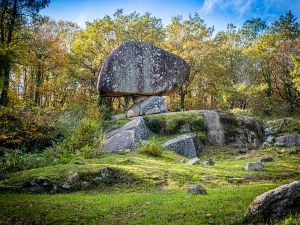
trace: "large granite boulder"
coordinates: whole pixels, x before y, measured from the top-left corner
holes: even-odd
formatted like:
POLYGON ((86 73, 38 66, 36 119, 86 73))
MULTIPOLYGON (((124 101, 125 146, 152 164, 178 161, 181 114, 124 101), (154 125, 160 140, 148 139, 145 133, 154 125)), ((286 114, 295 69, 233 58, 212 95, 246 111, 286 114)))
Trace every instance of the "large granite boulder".
POLYGON ((104 62, 99 72, 98 85, 98 89, 101 96, 135 96, 144 95, 148 96, 157 95, 165 95, 172 92, 180 87, 187 79, 189 75, 189 68, 187 62, 178 56, 149 44, 136 41, 130 41, 125 43, 124 43, 111 52, 104 62))
POLYGON ((296 181, 289 184, 283 185, 275 189, 269 191, 255 198, 249 207, 249 214, 251 219, 255 220, 255 218, 261 218, 265 220, 276 220, 290 213, 300 212, 300 181, 296 181))
POLYGON ((203 148, 203 145, 197 137, 196 134, 185 134, 178 136, 178 137, 163 144, 163 148, 168 149, 170 149, 181 155, 188 157, 194 157, 199 156, 200 153, 203 148))
POLYGON ((220 112, 213 110, 196 110, 191 112, 196 112, 200 113, 204 115, 204 119, 207 127, 208 142, 212 145, 229 145, 235 147, 257 147, 263 141, 264 137, 263 131, 259 121, 247 116, 237 116, 233 114, 225 112, 220 112))
POLYGON ((102 151, 105 152, 121 152, 125 150, 125 149, 136 150, 136 146, 138 142, 144 140, 148 139, 151 134, 151 132, 145 124, 145 120, 141 117, 137 117, 122 127, 111 132, 107 134, 107 138, 104 142, 102 147, 102 151))
POLYGON ((134 117, 144 115, 152 114, 163 113, 168 112, 166 102, 164 98, 160 96, 151 96, 143 101, 135 103, 126 113, 127 117, 134 117))
POLYGON ((228 113, 220 113, 220 120, 224 130, 225 145, 229 145, 235 147, 244 147, 251 148, 256 147, 260 145, 264 139, 263 129, 262 128, 259 121, 247 116, 236 116, 232 114, 228 113))
POLYGON ((292 134, 290 134, 278 137, 275 140, 275 146, 289 146, 300 145, 300 134, 294 133, 292 134))

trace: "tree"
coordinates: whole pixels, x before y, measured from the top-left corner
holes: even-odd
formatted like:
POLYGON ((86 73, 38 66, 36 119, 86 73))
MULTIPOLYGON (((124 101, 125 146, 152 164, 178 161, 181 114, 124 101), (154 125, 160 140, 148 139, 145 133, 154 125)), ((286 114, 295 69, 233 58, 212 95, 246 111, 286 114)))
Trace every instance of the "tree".
POLYGON ((8 95, 10 74, 12 66, 14 62, 14 54, 16 50, 16 46, 18 45, 18 40, 22 34, 18 31, 22 30, 28 21, 28 18, 31 17, 39 12, 39 10, 45 7, 49 4, 49 0, 1 0, 0 5, 0 29, 1 63, 1 67, 0 69, 2 85, 1 84, 1 89, 0 105, 7 106, 8 102, 8 95))
POLYGON ((262 35, 266 27, 267 27, 265 22, 260 19, 262 18, 252 18, 254 19, 247 20, 244 22, 242 27, 240 31, 241 35, 242 41, 245 45, 253 43, 254 41, 258 39, 258 37, 262 35))
POLYGON ((205 58, 205 46, 211 36, 213 32, 213 28, 208 28, 197 12, 193 15, 189 15, 189 20, 183 20, 181 16, 177 16, 172 18, 171 24, 166 27, 166 37, 165 48, 170 51, 180 56, 188 62, 190 69, 190 73, 188 81, 184 84, 180 88, 177 93, 180 97, 180 106, 182 110, 185 109, 185 100, 188 95, 192 96, 193 89, 198 86, 193 84, 200 80, 202 65, 201 67, 201 63, 205 58))
POLYGON ((273 34, 277 35, 282 39, 294 39, 300 36, 300 26, 298 22, 297 23, 297 18, 293 15, 291 11, 289 11, 284 15, 280 16, 278 20, 272 23, 269 29, 269 32, 273 34))

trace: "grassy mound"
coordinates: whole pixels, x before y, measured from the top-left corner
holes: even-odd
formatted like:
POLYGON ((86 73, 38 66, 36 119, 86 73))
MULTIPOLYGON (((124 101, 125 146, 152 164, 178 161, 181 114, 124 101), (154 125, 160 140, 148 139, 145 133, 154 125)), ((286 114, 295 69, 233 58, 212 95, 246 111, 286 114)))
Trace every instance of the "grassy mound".
POLYGON ((175 134, 186 131, 186 130, 196 132, 206 132, 207 128, 204 122, 204 120, 203 115, 199 114, 200 113, 184 112, 178 112, 176 113, 172 113, 152 115, 148 115, 144 116, 144 118, 149 129, 155 133, 166 134, 175 134))

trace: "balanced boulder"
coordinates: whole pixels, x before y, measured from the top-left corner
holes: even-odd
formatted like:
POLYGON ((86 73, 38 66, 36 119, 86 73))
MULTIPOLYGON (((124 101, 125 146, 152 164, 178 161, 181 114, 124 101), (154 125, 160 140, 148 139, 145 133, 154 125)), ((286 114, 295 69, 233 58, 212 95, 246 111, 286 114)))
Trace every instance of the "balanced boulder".
POLYGON ((111 52, 104 62, 99 72, 98 85, 98 89, 101 96, 140 96, 165 95, 173 92, 181 86, 187 79, 189 75, 189 68, 187 62, 178 56, 149 44, 137 41, 130 41, 125 43, 124 43, 111 52))

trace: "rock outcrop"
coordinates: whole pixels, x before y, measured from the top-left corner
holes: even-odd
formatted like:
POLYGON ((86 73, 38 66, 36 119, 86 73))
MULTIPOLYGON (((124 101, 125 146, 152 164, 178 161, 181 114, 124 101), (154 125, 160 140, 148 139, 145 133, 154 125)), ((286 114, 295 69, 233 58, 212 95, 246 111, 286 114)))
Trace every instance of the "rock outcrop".
POLYGON ((199 110, 197 111, 204 115, 205 122, 208 128, 208 140, 210 144, 215 145, 224 145, 225 143, 225 138, 224 133, 225 133, 223 124, 221 124, 220 117, 218 112, 214 110, 199 110))
POLYGON ((166 102, 164 98, 160 96, 152 96, 140 102, 135 103, 127 112, 126 115, 128 117, 134 117, 144 115, 152 114, 163 113, 168 112, 166 102))
POLYGON ((111 132, 107 134, 107 140, 103 143, 102 150, 104 152, 121 152, 125 150, 125 149, 136 150, 136 146, 138 142, 142 140, 146 140, 151 134, 152 133, 145 124, 145 120, 141 117, 137 117, 122 127, 111 132))
POLYGON ((199 140, 196 135, 197 134, 186 134, 178 136, 178 137, 163 144, 163 148, 168 149, 170 149, 181 155, 188 157, 194 157, 199 156, 200 153, 203 148, 203 145, 199 140))
POLYGON ((290 213, 300 212, 300 181, 296 181, 289 184, 283 185, 275 189, 269 191, 255 198, 249 207, 249 211, 250 219, 262 218, 264 220, 277 220, 290 213))
POLYGON ((229 145, 235 147, 256 147, 263 141, 264 137, 262 128, 259 122, 250 117, 246 116, 238 116, 228 113, 220 112, 213 110, 196 110, 192 112, 198 112, 204 115, 205 122, 207 126, 208 130, 207 134, 208 136, 208 140, 211 145, 229 145))
POLYGON ((245 116, 236 116, 232 114, 226 113, 220 113, 220 120, 222 125, 224 129, 225 145, 229 145, 235 147, 256 147, 260 145, 264 138, 263 130, 259 122, 251 117, 245 116))
POLYGON ((187 62, 178 56, 149 44, 136 41, 130 41, 125 43, 124 43, 111 52, 104 62, 99 72, 98 85, 98 89, 101 96, 142 96, 165 95, 173 92, 181 86, 187 79, 189 75, 189 68, 187 62))
POLYGON ((290 134, 278 137, 275 140, 275 146, 289 146, 300 145, 300 134, 294 133, 292 134, 290 134))

